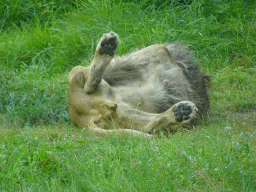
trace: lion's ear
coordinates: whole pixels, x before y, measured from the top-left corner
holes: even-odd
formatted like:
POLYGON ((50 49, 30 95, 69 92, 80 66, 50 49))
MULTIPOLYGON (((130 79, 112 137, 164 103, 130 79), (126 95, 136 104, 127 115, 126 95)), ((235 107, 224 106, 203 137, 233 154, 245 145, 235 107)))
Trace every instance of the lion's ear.
POLYGON ((82 88, 84 88, 85 84, 85 76, 83 72, 81 71, 77 73, 74 78, 75 79, 75 83, 78 85, 82 88))

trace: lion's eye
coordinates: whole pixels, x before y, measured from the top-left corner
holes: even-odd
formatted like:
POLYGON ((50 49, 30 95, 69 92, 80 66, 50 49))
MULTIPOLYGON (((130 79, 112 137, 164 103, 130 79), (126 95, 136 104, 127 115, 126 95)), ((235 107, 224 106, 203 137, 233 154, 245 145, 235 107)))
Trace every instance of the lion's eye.
POLYGON ((94 121, 95 126, 96 125, 99 125, 99 119, 98 121, 94 121))

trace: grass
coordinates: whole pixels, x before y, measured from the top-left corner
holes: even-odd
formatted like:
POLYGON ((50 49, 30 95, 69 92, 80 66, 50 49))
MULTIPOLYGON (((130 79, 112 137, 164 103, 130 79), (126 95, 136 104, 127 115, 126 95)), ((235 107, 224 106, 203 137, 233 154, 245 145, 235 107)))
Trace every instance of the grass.
POLYGON ((222 1, 218 0, 200 1, 162 1, 158 0, 126 1, 105 0, 87 1, 80 0, 44 1, 1 1, 0 6, 0 34, 0 191, 175 191, 256 191, 256 167, 255 163, 256 145, 255 135, 256 95, 256 56, 256 21, 255 2, 247 0, 222 1), (180 132, 167 138, 159 137, 152 141, 142 138, 112 135, 100 138, 75 128, 70 124, 67 105, 68 73, 73 66, 90 64, 98 41, 102 33, 113 31, 119 34, 121 41, 118 51, 119 55, 156 43, 180 41, 193 50, 202 70, 213 77, 210 87, 211 109, 207 118, 195 129, 185 132, 180 132))
POLYGON ((58 191, 63 190, 70 191, 174 191, 178 190, 185 191, 254 191, 256 182, 255 178, 256 168, 255 158, 256 150, 255 145, 256 141, 254 135, 249 134, 251 130, 240 131, 235 128, 218 128, 216 135, 216 127, 200 128, 191 132, 180 132, 167 139, 161 138, 153 140, 128 136, 121 137, 112 135, 100 139, 83 131, 78 131, 68 125, 58 125, 47 128, 43 127, 16 129, 1 129, 1 170, 0 177, 2 182, 1 191, 58 191))

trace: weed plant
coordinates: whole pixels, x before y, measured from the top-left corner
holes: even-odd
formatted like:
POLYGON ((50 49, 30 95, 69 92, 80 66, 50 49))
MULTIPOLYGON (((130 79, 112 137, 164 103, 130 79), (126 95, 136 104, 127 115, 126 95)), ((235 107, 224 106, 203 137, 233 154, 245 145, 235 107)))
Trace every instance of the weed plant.
POLYGON ((93 0, 30 1, 4 0, 0 2, 0 164, 0 191, 156 191, 256 191, 255 139, 256 73, 256 4, 254 0, 185 0, 181 1, 159 0, 93 0), (114 30, 121 38, 117 54, 121 55, 152 44, 178 41, 186 45, 193 51, 201 69, 213 78, 210 86, 211 108, 207 119, 195 130, 187 132, 180 132, 167 138, 157 138, 153 141, 141 138, 111 136, 99 138, 83 131, 77 131, 70 123, 67 110, 68 72, 76 65, 90 65, 97 43, 102 34, 114 30))

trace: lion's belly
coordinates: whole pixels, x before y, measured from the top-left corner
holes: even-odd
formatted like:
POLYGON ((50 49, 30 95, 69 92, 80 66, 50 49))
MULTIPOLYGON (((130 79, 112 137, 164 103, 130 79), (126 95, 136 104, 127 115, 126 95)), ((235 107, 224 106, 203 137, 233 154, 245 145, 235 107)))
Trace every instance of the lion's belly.
POLYGON ((166 110, 170 107, 169 106, 167 107, 168 104, 167 95, 166 91, 165 91, 163 86, 160 83, 157 87, 157 84, 148 84, 144 85, 137 85, 121 87, 116 87, 114 88, 116 95, 118 95, 122 102, 126 103, 132 108, 151 113, 158 113, 166 110), (165 108, 167 109, 163 109, 163 107, 165 108))

